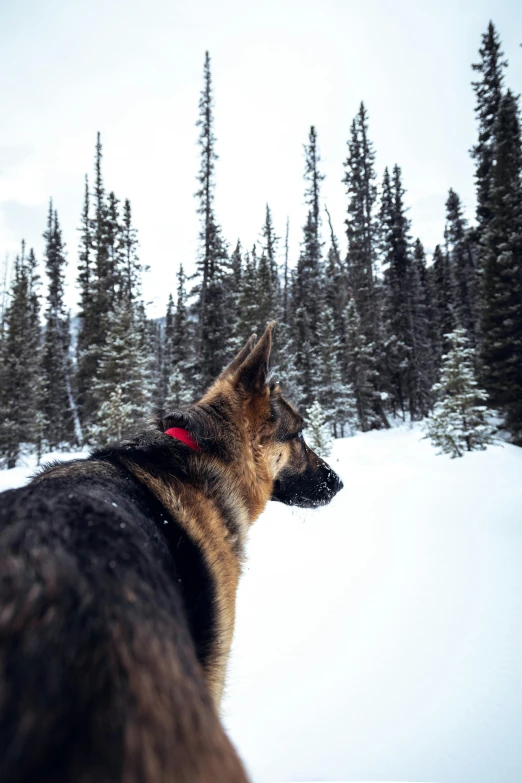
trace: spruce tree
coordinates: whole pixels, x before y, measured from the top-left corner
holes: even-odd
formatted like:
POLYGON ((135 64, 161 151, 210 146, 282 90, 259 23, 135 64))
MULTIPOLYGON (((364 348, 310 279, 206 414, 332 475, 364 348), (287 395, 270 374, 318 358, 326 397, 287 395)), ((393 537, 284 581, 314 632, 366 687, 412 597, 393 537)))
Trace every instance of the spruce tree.
POLYGON ((242 284, 243 266, 243 252, 240 240, 238 240, 235 248, 230 257, 230 273, 228 278, 229 296, 229 313, 230 335, 229 342, 231 354, 237 353, 242 347, 244 343, 240 343, 239 334, 242 317, 240 302, 242 284))
POLYGON ((289 305, 290 283, 289 256, 289 219, 287 218, 285 234, 284 266, 283 271, 283 281, 282 304, 282 320, 285 325, 289 323, 289 305))
POLYGON ((306 439, 309 446, 321 457, 326 458, 330 456, 333 444, 333 439, 327 415, 318 401, 316 400, 306 409, 306 439))
POLYGON ((318 326, 318 337, 321 351, 317 354, 315 371, 316 377, 315 384, 317 399, 325 413, 328 422, 335 437, 342 437, 346 431, 352 432, 357 429, 358 421, 354 391, 352 385, 343 381, 341 359, 341 342, 337 332, 333 310, 326 304, 321 314, 318 326))
POLYGON ((39 305, 37 265, 33 250, 26 255, 24 242, 21 251, 15 260, 9 299, 5 315, 5 330, 0 361, 0 457, 7 468, 15 467, 25 448, 35 447, 40 452, 43 436, 41 385, 41 333, 39 319, 39 305))
POLYGON ((450 189, 446 205, 446 235, 447 249, 450 266, 453 271, 455 312, 455 318, 460 327, 465 329, 474 346, 477 338, 476 275, 471 250, 469 233, 458 193, 450 189))
POLYGON ((3 260, 2 269, 0 273, 0 342, 0 347, 4 335, 5 317, 7 307, 8 293, 9 271, 10 271, 9 258, 8 254, 6 254, 3 260))
POLYGON ((302 391, 299 374, 296 365, 296 347, 295 334, 293 292, 295 292, 295 279, 294 270, 290 270, 289 257, 289 220, 287 217, 285 234, 284 257, 281 290, 281 318, 275 334, 275 340, 277 347, 276 355, 278 359, 277 376, 286 398, 295 405, 299 406, 302 395, 302 391))
POLYGON ((150 379, 150 388, 151 404, 155 409, 159 409, 163 408, 166 391, 164 380, 165 376, 164 359, 164 329, 162 323, 162 319, 147 319, 147 349, 150 359, 149 369, 150 379))
POLYGON ((209 52, 205 53, 204 84, 199 103, 199 117, 197 125, 200 129, 199 144, 201 155, 201 163, 198 178, 199 187, 196 194, 201 223, 198 265, 198 284, 195 290, 198 300, 197 307, 198 329, 196 347, 197 371, 197 383, 200 392, 209 385, 225 364, 230 338, 230 328, 228 308, 230 301, 227 276, 229 271, 227 247, 214 214, 215 174, 215 163, 216 159, 213 111, 214 105, 209 52))
POLYGON ((93 412, 93 405, 91 384, 95 376, 97 365, 97 353, 93 344, 95 338, 96 302, 94 283, 95 276, 90 194, 88 179, 86 175, 85 180, 84 201, 81 219, 78 272, 77 280, 80 291, 79 324, 77 339, 76 389, 77 400, 80 417, 83 424, 93 412))
POLYGON ((364 104, 361 103, 359 111, 351 126, 351 133, 348 145, 349 153, 345 165, 344 182, 347 188, 348 202, 348 216, 346 221, 348 245, 348 275, 350 287, 353 294, 364 334, 368 341, 374 342, 376 338, 375 274, 378 233, 378 225, 375 214, 377 197, 374 149, 368 134, 368 117, 364 104))
MULTIPOLYGON (((371 376, 375 385, 372 395, 375 407, 374 413, 369 418, 375 427, 389 426, 382 402, 386 384, 382 323, 382 288, 377 273, 377 263, 380 229, 377 211, 377 194, 374 147, 369 137, 368 116, 365 106, 361 103, 359 112, 352 122, 344 177, 348 198, 346 229, 348 243, 347 266, 347 281, 349 293, 354 299, 362 334, 359 341, 369 351, 368 358, 374 366, 371 376)), ((345 303, 349 297, 345 294, 345 303)))
POLYGON ((63 299, 64 293, 64 272, 66 264, 65 249, 57 214, 50 202, 47 229, 44 235, 46 244, 44 257, 48 280, 47 306, 45 316, 45 331, 42 360, 42 411, 44 418, 44 436, 50 450, 75 444, 82 435, 77 425, 75 435, 74 408, 71 387, 71 364, 69 355, 70 337, 68 315, 65 310, 63 299))
POLYGON ((92 442, 103 445, 131 434, 146 415, 149 403, 149 391, 147 381, 149 356, 145 353, 140 331, 139 312, 128 297, 123 297, 116 305, 112 313, 106 342, 100 358, 98 374, 93 390, 94 397, 97 403, 96 416, 89 432, 92 442))
POLYGON ((126 198, 123 209, 123 217, 119 233, 115 234, 113 243, 114 249, 113 253, 117 262, 115 266, 115 275, 119 278, 118 284, 121 294, 137 302, 141 297, 141 283, 143 271, 148 271, 142 265, 139 258, 137 232, 133 224, 131 202, 126 198))
POLYGON ((314 399, 314 360, 319 347, 317 331, 322 304, 322 286, 323 272, 320 210, 320 185, 324 177, 319 170, 320 158, 318 147, 316 129, 312 126, 310 130, 308 143, 305 147, 305 196, 308 212, 303 231, 303 242, 294 280, 292 295, 294 348, 296 369, 300 377, 301 397, 299 404, 310 406, 314 399))
POLYGON ((382 236, 381 252, 384 271, 384 316, 386 367, 391 389, 391 406, 394 413, 400 413, 403 419, 408 408, 411 418, 416 418, 420 413, 415 391, 418 385, 417 370, 414 360, 411 290, 411 272, 410 223, 406 216, 403 198, 405 193, 402 185, 400 168, 396 165, 393 170, 393 180, 389 175, 388 169, 385 170, 383 181, 380 217, 382 236))
POLYGON ((419 416, 423 417, 427 415, 432 405, 431 389, 437 373, 438 365, 436 348, 434 342, 433 313, 427 277, 426 260, 424 249, 421 242, 418 238, 414 244, 412 257, 410 289, 413 339, 412 346, 412 361, 414 365, 413 377, 415 382, 414 393, 419 416))
POLYGON ((475 175, 477 194, 477 209, 478 237, 481 245, 492 215, 491 192, 495 153, 495 129, 503 91, 504 70, 507 64, 502 51, 499 36, 491 20, 486 31, 482 37, 482 43, 479 50, 480 61, 471 66, 478 75, 477 81, 472 82, 476 98, 475 111, 478 123, 478 140, 471 153, 476 165, 475 175))
POLYGON ((169 309, 166 330, 166 337, 165 360, 168 377, 165 406, 170 409, 178 408, 188 404, 194 400, 195 394, 193 379, 193 369, 190 348, 192 342, 188 314, 186 286, 186 279, 182 265, 179 266, 178 277, 177 299, 175 310, 172 310, 171 300, 169 300, 169 309))
POLYGON ((257 294, 258 306, 258 326, 256 331, 262 333, 270 321, 278 318, 279 314, 280 288, 279 274, 277 260, 277 248, 278 238, 275 233, 270 209, 267 203, 265 215, 265 220, 262 230, 261 252, 258 271, 258 290, 257 294))
POLYGON ((381 394, 386 396, 386 392, 377 393, 377 373, 372 346, 368 344, 362 328, 360 318, 353 297, 347 304, 345 316, 346 348, 345 352, 346 372, 345 378, 353 392, 359 427, 363 432, 380 427, 382 423, 381 415, 376 412, 382 405, 381 394))
POLYGON ((447 336, 457 328, 454 297, 455 287, 449 256, 438 244, 434 251, 432 265, 430 269, 432 299, 437 335, 437 344, 440 352, 446 352, 450 349, 447 336))
POLYGON ((242 271, 237 298, 238 319, 236 329, 236 342, 234 349, 239 350, 253 333, 260 333, 258 298, 259 288, 258 265, 256 248, 254 244, 251 252, 245 251, 242 267, 242 271))
POLYGON ((334 232, 329 212, 325 206, 330 230, 330 245, 327 253, 323 271, 323 297, 324 305, 330 308, 333 314, 336 332, 340 342, 340 352, 344 354, 346 338, 344 314, 349 296, 349 291, 346 281, 346 274, 341 258, 338 241, 334 232))
POLYGON ((522 142, 517 98, 508 90, 500 103, 495 130, 496 146, 490 199, 492 214, 483 242, 484 248, 482 291, 482 351, 483 381, 493 406, 499 408, 506 415, 506 425, 515 443, 522 444, 522 142))
POLYGON ((80 260, 78 279, 81 295, 79 319, 80 323, 77 347, 77 391, 78 405, 82 426, 88 430, 97 416, 98 401, 95 391, 101 359, 105 348, 116 301, 117 287, 120 282, 117 270, 121 263, 120 224, 118 201, 112 193, 107 198, 102 173, 102 151, 101 138, 98 132, 95 155, 95 172, 93 198, 93 214, 91 214, 91 200, 86 179, 85 196, 81 227, 80 260))
POLYGON ((432 413, 426 421, 426 431, 433 444, 440 449, 440 453, 447 453, 453 458, 462 456, 466 451, 483 450, 494 441, 494 431, 487 419, 486 394, 478 386, 474 371, 475 359, 474 353, 464 330, 460 328, 447 336, 452 347, 450 352, 444 356, 440 382, 433 387, 433 392, 439 398, 432 413))
POLYGON ((161 400, 160 407, 165 406, 165 401, 168 391, 170 374, 173 363, 173 349, 174 321, 175 307, 172 293, 169 293, 168 301, 165 319, 165 325, 163 333, 162 365, 161 388, 161 400))

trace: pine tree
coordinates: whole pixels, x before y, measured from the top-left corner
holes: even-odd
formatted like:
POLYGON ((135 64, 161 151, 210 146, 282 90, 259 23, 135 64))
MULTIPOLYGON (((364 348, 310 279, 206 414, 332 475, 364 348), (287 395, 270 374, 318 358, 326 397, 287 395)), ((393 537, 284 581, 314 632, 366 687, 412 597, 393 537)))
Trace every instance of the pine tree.
POLYGON ((168 301, 165 319, 165 325, 163 333, 162 365, 161 388, 161 400, 160 407, 164 407, 166 398, 168 393, 169 379, 173 363, 173 349, 174 321, 175 307, 172 293, 169 293, 168 301))
POLYGON ((239 350, 253 333, 259 333, 260 329, 259 321, 258 292, 259 285, 258 268, 256 248, 254 244, 251 252, 247 251, 244 255, 241 278, 237 295, 237 305, 238 318, 236 330, 234 350, 239 350))
POLYGON ((413 339, 413 360, 415 364, 414 377, 416 381, 416 387, 414 391, 420 416, 426 416, 432 405, 432 398, 431 389, 437 376, 439 360, 439 354, 434 323, 434 316, 427 273, 425 252, 421 242, 418 238, 414 244, 412 259, 410 288, 411 289, 413 339))
MULTIPOLYGON (((369 137, 368 116, 365 106, 361 103, 359 111, 352 123, 345 169, 344 182, 347 188, 348 202, 346 228, 348 243, 347 266, 347 281, 350 295, 354 298, 360 326, 362 332, 358 341, 365 346, 365 351, 369 351, 368 357, 376 370, 370 374, 375 387, 372 394, 375 410, 365 421, 372 421, 374 427, 389 426, 382 403, 385 381, 385 363, 381 317, 382 311, 382 287, 377 275, 377 259, 379 244, 379 221, 376 212, 377 194, 374 147, 369 137)), ((345 295, 345 303, 349 297, 345 295)))
MULTIPOLYGON (((337 238, 334 232, 329 212, 325 206, 330 230, 330 245, 326 257, 323 273, 323 304, 331 309, 335 324, 336 333, 340 343, 340 349, 341 355, 345 353, 346 338, 344 313, 349 297, 349 292, 346 282, 346 273, 342 261, 337 238)), ((342 363, 343 373, 346 363, 342 363)))
POLYGON ((242 285, 243 269, 243 253, 240 240, 238 240, 235 248, 230 257, 230 274, 228 279, 229 293, 229 309, 230 337, 229 344, 230 354, 237 353, 242 347, 244 343, 240 343, 239 332, 241 328, 242 315, 240 301, 242 285))
POLYGON ((230 301, 227 276, 229 271, 227 247, 214 214, 215 166, 216 157, 213 112, 214 105, 209 52, 205 52, 204 83, 199 105, 200 115, 196 126, 200 127, 199 143, 201 154, 201 163, 198 178, 199 186, 196 196, 199 202, 198 211, 201 219, 200 246, 198 265, 199 282, 195 292, 198 297, 197 311, 198 327, 196 352, 197 356, 197 383, 200 391, 207 387, 221 370, 225 362, 230 339, 230 328, 228 308, 230 301))
POLYGON ((0 352, 2 341, 4 336, 5 318, 7 306, 10 268, 8 254, 6 254, 4 258, 2 269, 0 273, 1 288, 0 289, 0 352))
POLYGON ((386 335, 386 366, 392 394, 390 403, 394 412, 399 412, 404 419, 407 407, 413 419, 419 414, 415 391, 418 383, 415 364, 413 360, 413 331, 411 299, 411 276, 410 223, 407 218, 403 201, 404 191, 402 185, 400 168, 396 165, 393 170, 393 180, 391 180, 387 168, 384 173, 380 216, 382 235, 381 253, 384 270, 384 327, 386 335))
POLYGON ((376 377, 377 369, 373 352, 364 335, 354 298, 348 302, 345 315, 346 345, 345 357, 346 365, 346 381, 352 390, 360 429, 364 432, 381 426, 381 416, 376 412, 382 405, 382 400, 375 397, 379 394, 376 390, 377 382, 376 377))
POLYGON ((317 453, 321 457, 326 458, 330 456, 333 444, 333 440, 330 427, 327 420, 327 414, 316 399, 311 406, 306 411, 306 439, 311 449, 317 453))
POLYGON ((132 211, 130 202, 127 198, 124 202, 123 218, 119 233, 115 233, 113 242, 115 262, 115 274, 119 277, 118 284, 121 295, 125 296, 134 301, 138 301, 141 297, 141 281, 143 272, 148 270, 141 265, 138 254, 138 245, 137 232, 132 221, 132 211))
POLYGON ((191 334, 188 316, 186 285, 186 277, 181 264, 178 274, 178 280, 177 297, 172 342, 172 365, 179 367, 184 383, 185 388, 188 394, 194 394, 194 386, 190 378, 190 356, 191 334))
POLYGON ((308 208, 307 218, 304 226, 302 248, 296 271, 292 293, 294 350, 295 354, 295 365, 300 377, 301 395, 300 404, 308 406, 314 401, 314 358, 319 348, 317 330, 321 308, 322 293, 321 289, 322 275, 322 251, 320 209, 320 185, 324 177, 319 171, 320 158, 315 127, 310 128, 308 145, 305 145, 305 180, 306 184, 305 197, 308 208))
POLYGON ((79 325, 77 343, 76 392, 79 411, 83 423, 93 411, 93 404, 91 392, 91 386, 97 367, 97 354, 92 345, 94 338, 94 327, 96 319, 96 303, 94 285, 94 277, 95 273, 89 184, 87 176, 85 178, 84 201, 81 219, 78 272, 77 282, 80 290, 79 325))
POLYGON ((286 398, 295 405, 299 407, 302 397, 302 390, 299 373, 296 364, 296 350, 293 294, 295 290, 295 276, 289 266, 289 220, 287 217, 285 234, 284 257, 281 291, 281 318, 275 335, 277 347, 276 355, 278 359, 277 376, 286 398))
POLYGON ((77 389, 78 405, 82 426, 89 430, 97 415, 98 403, 95 390, 101 360, 105 347, 117 296, 117 288, 121 281, 118 271, 121 262, 120 223, 118 202, 113 193, 107 199, 102 173, 102 151, 101 138, 98 132, 96 145, 93 202, 94 215, 91 217, 91 203, 87 180, 81 228, 80 259, 78 279, 81 293, 80 314, 80 324, 77 347, 77 389))
POLYGON ((517 98, 508 90, 499 107, 495 129, 496 147, 490 196, 491 216, 483 241, 484 251, 482 293, 482 347, 483 381, 493 406, 500 408, 506 417, 506 425, 515 443, 522 444, 522 142, 517 98))
POLYGON ((477 192, 477 209, 478 237, 481 245, 486 230, 492 217, 491 193, 496 141, 495 136, 496 123, 503 92, 504 69, 508 66, 501 49, 499 36, 491 20, 486 32, 482 37, 482 44, 479 51, 481 61, 471 66, 478 75, 478 80, 472 83, 476 98, 475 112, 478 120, 478 140, 471 153, 476 165, 475 177, 477 192))
POLYGON ((440 449, 440 453, 447 453, 453 458, 462 456, 466 451, 483 450, 494 441, 493 429, 487 421, 485 403, 487 398, 485 392, 479 388, 474 374, 475 356, 464 330, 459 328, 447 337, 452 347, 444 358, 440 382, 433 387, 433 391, 439 398, 432 413, 426 421, 426 431, 433 444, 440 449))
POLYGON ((289 301, 290 283, 289 260, 289 219, 287 218, 285 234, 285 250, 283 274, 282 310, 282 318, 284 325, 289 324, 289 301))
POLYGON ((358 424, 355 398, 353 389, 351 385, 343 381, 340 357, 341 351, 341 343, 337 333, 334 315, 331 307, 325 306, 318 325, 318 337, 321 348, 316 358, 316 386, 317 400, 323 409, 335 437, 343 437, 345 430, 354 432, 358 424))
POLYGON ((278 267, 276 254, 278 239, 275 233, 270 209, 267 203, 266 207, 265 220, 262 231, 261 253, 258 271, 258 290, 257 294, 258 306, 258 325, 257 330, 260 334, 270 321, 279 318, 280 285, 278 267))
POLYGON ((190 347, 192 343, 187 303, 186 284, 186 279, 182 265, 179 266, 178 277, 177 299, 175 310, 171 296, 169 300, 165 336, 165 371, 167 380, 165 398, 165 406, 170 409, 181 407, 192 402, 195 396, 193 377, 193 358, 190 351, 190 347))
POLYGON ((95 442, 101 445, 106 445, 112 441, 119 442, 132 432, 132 427, 135 422, 135 407, 121 384, 117 383, 105 392, 109 395, 101 403, 98 412, 98 420, 92 429, 92 436, 95 442))
POLYGON ((151 404, 154 409, 160 409, 164 407, 164 402, 166 393, 164 355, 164 329, 162 323, 162 319, 147 319, 147 350, 150 360, 149 368, 150 382, 150 390, 151 404))
POLYGON ((0 361, 0 455, 7 468, 15 467, 25 447, 33 445, 40 451, 43 436, 41 410, 41 333, 39 319, 39 305, 37 265, 33 250, 26 256, 24 243, 22 243, 22 251, 15 261, 9 301, 5 316, 5 330, 0 361))
POLYGON ((113 440, 118 440, 131 434, 145 416, 148 408, 149 399, 147 381, 149 356, 145 354, 140 332, 139 312, 127 297, 117 303, 113 311, 106 343, 101 356, 98 375, 93 391, 97 405, 96 417, 90 429, 90 437, 94 443, 104 445, 113 440))
POLYGON ((186 378, 183 373, 182 369, 179 365, 175 365, 169 376, 169 384, 165 404, 166 410, 175 410, 187 406, 194 401, 194 396, 186 382, 186 378))
POLYGON ((447 249, 450 265, 453 271, 455 311, 455 318, 460 327, 465 329, 475 346, 477 333, 476 290, 476 275, 471 251, 469 234, 458 194, 450 188, 446 206, 446 233, 447 249))
POLYGON ((455 311, 454 294, 455 286, 448 253, 443 251, 440 245, 436 245, 433 256, 433 263, 430 269, 432 298, 437 335, 437 342, 440 352, 447 352, 449 348, 447 335, 453 332, 457 325, 455 311))
POLYGON ((348 143, 349 153, 345 165, 344 183, 346 184, 348 197, 348 216, 346 221, 348 245, 348 273, 350 288, 354 296, 364 335, 368 341, 374 342, 376 338, 375 273, 378 233, 378 225, 375 214, 377 195, 374 149, 368 135, 368 117, 364 104, 361 103, 359 111, 352 124, 350 139, 348 143))
POLYGON ((44 235, 46 241, 45 262, 49 285, 48 290, 42 363, 42 409, 44 425, 44 436, 51 451, 60 446, 71 446, 78 440, 75 434, 74 409, 71 388, 71 364, 69 354, 70 339, 69 319, 64 307, 64 270, 66 265, 65 250, 57 214, 50 202, 47 229, 44 235))

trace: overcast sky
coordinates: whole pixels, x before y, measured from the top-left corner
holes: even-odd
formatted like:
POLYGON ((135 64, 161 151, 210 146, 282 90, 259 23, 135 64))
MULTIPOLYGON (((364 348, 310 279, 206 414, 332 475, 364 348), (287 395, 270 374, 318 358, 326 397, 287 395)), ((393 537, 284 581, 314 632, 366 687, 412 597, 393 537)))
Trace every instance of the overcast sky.
MULTIPOLYGON (((106 187, 132 202, 143 261, 151 266, 144 289, 154 314, 162 313, 180 261, 190 269, 195 259, 198 227, 194 196, 198 159, 196 122, 205 49, 210 50, 215 92, 215 128, 218 144, 216 211, 228 241, 250 245, 258 238, 266 201, 272 207, 277 231, 282 236, 287 214, 290 218, 293 262, 297 256, 303 220, 303 148, 311 123, 317 127, 325 179, 323 193, 342 241, 345 199, 342 177, 350 124, 362 99, 367 105, 379 176, 386 165, 401 164, 414 231, 430 250, 442 239, 445 198, 450 185, 461 195, 471 218, 474 210, 473 167, 467 151, 475 141, 471 62, 476 61, 481 36, 490 18, 496 23, 510 64, 507 82, 518 93, 522 88, 522 3, 511 0, 394 0, 266 0, 255 4, 240 0, 0 0, 0 253, 14 255, 23 236, 41 257, 48 200, 52 196, 63 226, 71 267, 76 261, 84 173, 91 175, 96 131, 102 134, 106 187)), ((77 293, 71 285, 67 300, 74 309, 77 293)))

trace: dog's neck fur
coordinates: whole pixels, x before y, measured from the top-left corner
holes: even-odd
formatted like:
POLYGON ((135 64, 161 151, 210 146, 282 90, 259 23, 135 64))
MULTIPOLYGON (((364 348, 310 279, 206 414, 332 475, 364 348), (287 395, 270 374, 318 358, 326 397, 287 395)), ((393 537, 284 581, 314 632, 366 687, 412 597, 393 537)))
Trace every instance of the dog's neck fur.
POLYGON ((218 708, 223 692, 228 658, 234 630, 236 593, 242 566, 248 529, 263 510, 271 496, 273 482, 262 447, 249 445, 248 458, 227 463, 225 469, 227 480, 223 483, 223 463, 210 454, 202 452, 190 454, 190 476, 196 479, 194 484, 187 485, 169 476, 168 472, 153 476, 130 459, 123 459, 126 468, 152 492, 200 548, 213 580, 217 618, 217 636, 206 675, 210 691, 218 708))

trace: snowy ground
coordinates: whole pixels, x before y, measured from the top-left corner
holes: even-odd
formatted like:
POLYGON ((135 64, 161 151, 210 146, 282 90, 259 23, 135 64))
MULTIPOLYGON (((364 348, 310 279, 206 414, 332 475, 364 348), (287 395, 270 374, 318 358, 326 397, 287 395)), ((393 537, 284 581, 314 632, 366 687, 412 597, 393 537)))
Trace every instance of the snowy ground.
MULTIPOLYGON (((12 488, 20 486, 26 483, 31 476, 38 470, 35 455, 30 455, 21 460, 22 465, 10 470, 0 470, 0 492, 12 488)), ((63 461, 87 456, 88 452, 51 452, 44 455, 41 461, 41 464, 57 460, 63 461)))
POLYGON ((327 509, 297 513, 273 503, 252 531, 247 565, 240 587, 236 633, 223 717, 255 783, 328 780, 435 781, 442 783, 514 783, 522 780, 522 449, 507 445, 454 460, 436 454, 417 430, 403 429, 365 434, 336 442, 332 461, 346 486, 327 509))
MULTIPOLYGON (((251 532, 248 561, 239 591, 237 626, 224 711, 226 725, 256 783, 291 781, 437 781, 441 783, 514 783, 522 779, 522 450, 508 445, 454 460, 436 455, 417 429, 405 428, 356 436, 336 443, 332 462, 345 481, 345 489, 327 508, 312 512, 294 511, 273 503, 251 532)), ((22 484, 35 467, 0 472, 0 489, 22 484)))

